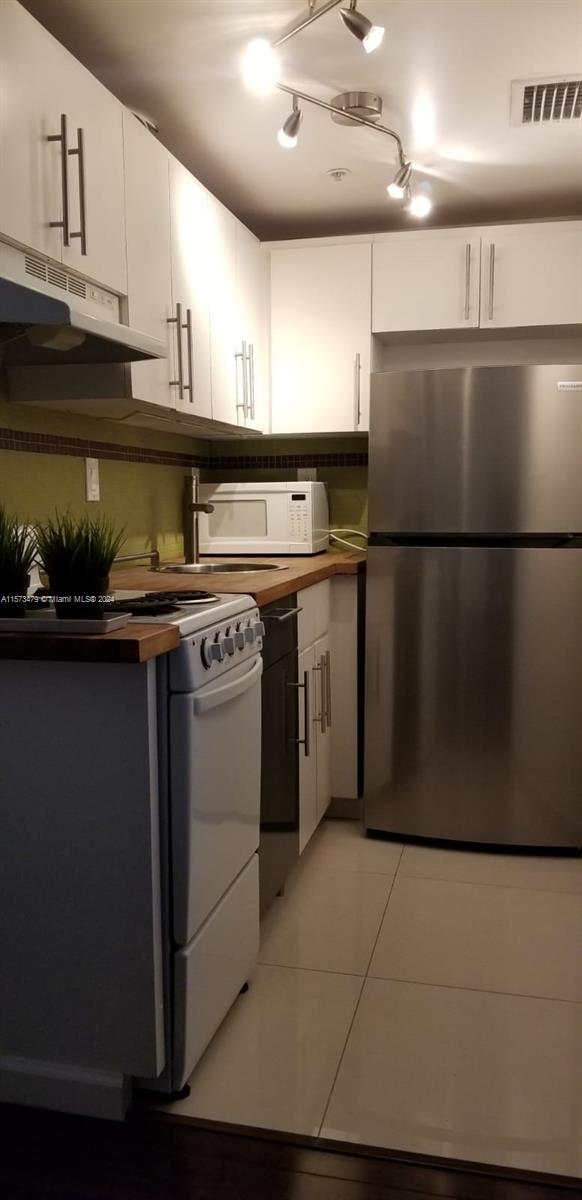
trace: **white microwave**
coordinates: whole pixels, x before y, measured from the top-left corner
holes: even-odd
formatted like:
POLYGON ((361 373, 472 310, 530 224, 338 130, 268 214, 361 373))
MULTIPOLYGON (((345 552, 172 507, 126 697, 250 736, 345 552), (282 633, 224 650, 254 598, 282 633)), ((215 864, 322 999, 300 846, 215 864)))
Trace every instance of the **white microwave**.
POLYGON ((289 482, 245 482, 200 485, 200 499, 213 505, 213 513, 199 513, 200 554, 242 554, 251 555, 284 554, 309 555, 324 551, 328 545, 329 516, 326 489, 323 482, 293 481, 289 482))

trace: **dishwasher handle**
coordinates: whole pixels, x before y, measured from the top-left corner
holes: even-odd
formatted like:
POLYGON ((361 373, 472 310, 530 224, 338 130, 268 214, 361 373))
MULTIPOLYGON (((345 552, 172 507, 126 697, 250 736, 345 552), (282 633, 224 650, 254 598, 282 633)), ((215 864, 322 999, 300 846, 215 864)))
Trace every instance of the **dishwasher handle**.
POLYGON ((260 656, 250 670, 244 675, 231 682, 219 686, 194 697, 193 702, 193 711, 195 716, 209 711, 242 695, 257 683, 263 673, 263 662, 260 656))

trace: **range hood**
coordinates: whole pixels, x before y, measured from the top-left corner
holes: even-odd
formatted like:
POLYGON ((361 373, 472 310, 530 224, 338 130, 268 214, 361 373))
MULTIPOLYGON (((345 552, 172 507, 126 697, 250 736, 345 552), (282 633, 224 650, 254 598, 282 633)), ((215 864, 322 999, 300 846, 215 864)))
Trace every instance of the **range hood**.
POLYGON ((73 296, 59 297, 7 277, 0 277, 0 367, 84 364, 123 363, 166 357, 166 346, 160 341, 108 317, 108 308, 103 304, 103 316, 94 315, 77 307, 73 296))

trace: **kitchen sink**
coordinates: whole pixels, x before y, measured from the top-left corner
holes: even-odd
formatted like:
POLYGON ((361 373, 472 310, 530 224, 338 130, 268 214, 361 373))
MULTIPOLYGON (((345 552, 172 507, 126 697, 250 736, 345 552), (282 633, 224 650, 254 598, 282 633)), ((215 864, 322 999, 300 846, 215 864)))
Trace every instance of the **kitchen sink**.
POLYGON ((175 573, 195 574, 216 573, 224 574, 231 573, 246 573, 284 570, 288 568, 284 565, 271 563, 260 563, 228 562, 224 563, 212 562, 206 563, 201 562, 195 563, 167 564, 157 569, 161 571, 169 571, 175 573))

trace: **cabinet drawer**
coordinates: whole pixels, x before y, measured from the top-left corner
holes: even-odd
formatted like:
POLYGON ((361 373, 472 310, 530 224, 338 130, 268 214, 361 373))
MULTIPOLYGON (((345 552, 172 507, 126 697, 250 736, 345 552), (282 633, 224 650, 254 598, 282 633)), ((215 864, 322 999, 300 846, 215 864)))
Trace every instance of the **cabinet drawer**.
POLYGON ((297 603, 301 610, 298 615, 298 645, 299 651, 303 650, 328 631, 330 622, 330 580, 326 580, 297 592, 297 603))

